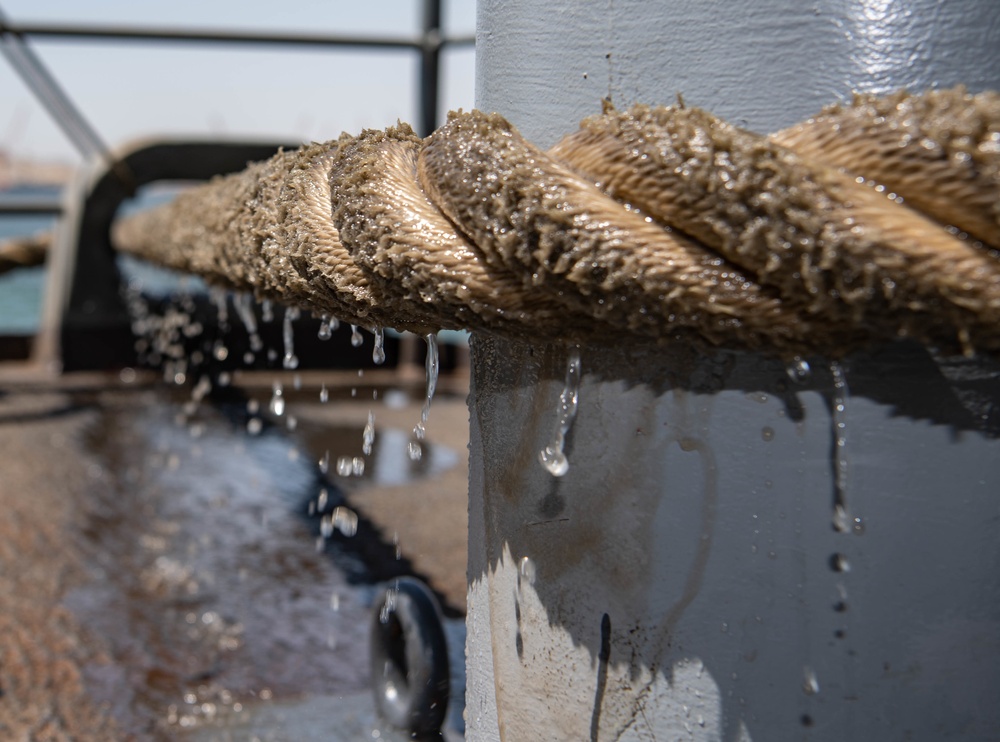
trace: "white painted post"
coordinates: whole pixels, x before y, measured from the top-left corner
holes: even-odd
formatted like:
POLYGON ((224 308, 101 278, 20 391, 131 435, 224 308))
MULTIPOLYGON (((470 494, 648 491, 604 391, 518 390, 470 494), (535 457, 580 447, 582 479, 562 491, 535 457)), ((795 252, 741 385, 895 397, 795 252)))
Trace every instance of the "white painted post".
MULTIPOLYGON (((583 349, 579 413, 569 439, 569 473, 554 479, 537 460, 552 433, 568 350, 475 336, 472 351, 467 737, 474 742, 536 740, 989 740, 1000 724, 1000 364, 980 359, 936 358, 917 346, 896 345, 853 356, 838 367, 814 357, 808 374, 759 355, 722 351, 708 359, 681 347, 668 352, 583 349)), ((945 3, 934 0, 776 0, 765 4, 647 0, 479 0, 477 106, 507 115, 529 139, 548 147, 609 96, 616 105, 684 99, 757 131, 776 131, 857 90, 874 92, 965 83, 970 89, 1000 88, 1000 15, 993 0, 945 3)))

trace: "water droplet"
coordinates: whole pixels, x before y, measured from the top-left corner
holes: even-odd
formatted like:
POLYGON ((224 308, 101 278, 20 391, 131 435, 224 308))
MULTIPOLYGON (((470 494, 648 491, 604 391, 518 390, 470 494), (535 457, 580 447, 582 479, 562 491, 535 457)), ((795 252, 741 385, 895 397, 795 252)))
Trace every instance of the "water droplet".
POLYGON ((319 399, 321 403, 327 403, 329 399, 329 392, 324 382, 321 386, 321 389, 319 393, 319 399))
POLYGON ((316 505, 317 511, 322 512, 325 510, 328 503, 329 496, 327 488, 321 488, 317 498, 316 505))
POLYGON ((262 420, 258 417, 250 417, 247 422, 247 430, 250 435, 258 435, 262 430, 262 420))
POLYGON ((215 305, 217 313, 217 323, 220 329, 224 332, 228 329, 228 294, 226 290, 218 287, 213 287, 210 291, 210 295, 211 299, 215 305))
POLYGON ((272 397, 269 404, 269 408, 272 414, 279 417, 284 414, 285 408, 285 402, 283 394, 283 387, 280 381, 275 380, 272 385, 272 397))
POLYGON ((786 367, 786 372, 788 376, 793 382, 802 383, 808 381, 811 376, 811 368, 808 362, 797 355, 786 367))
POLYGON ((326 450, 323 456, 318 462, 318 467, 321 473, 325 474, 328 473, 329 469, 330 454, 329 450, 326 450))
POLYGON ((835 553, 830 556, 829 563, 830 567, 833 571, 842 573, 850 571, 850 565, 846 555, 839 553, 835 553))
POLYGON ((853 519, 852 530, 857 535, 864 535, 866 528, 863 518, 858 516, 853 519))
POLYGON ((351 475, 356 476, 362 476, 365 471, 365 459, 362 457, 352 457, 351 475))
POLYGON ((377 365, 381 365, 385 362, 386 358, 384 346, 384 328, 380 326, 377 326, 374 331, 374 342, 372 358, 373 362, 377 365))
POLYGON ((425 366, 426 385, 425 396, 420 419, 413 429, 414 440, 408 445, 408 453, 411 460, 416 461, 422 457, 422 447, 419 443, 425 439, 427 422, 429 418, 430 407, 435 393, 439 372, 439 353, 436 335, 432 333, 425 336, 425 341, 427 345, 427 352, 425 366))
POLYGON ((358 527, 358 516, 354 512, 347 508, 342 506, 337 506, 332 513, 332 521, 334 526, 340 531, 342 535, 349 537, 356 535, 358 527))
POLYGON ((332 329, 329 315, 324 313, 321 317, 320 324, 318 331, 318 338, 325 341, 330 339, 332 335, 332 329))
POLYGON ((539 460, 553 476, 562 477, 568 472, 569 464, 564 452, 565 440, 577 413, 579 388, 581 373, 581 361, 579 347, 574 347, 568 354, 564 387, 560 395, 557 422, 551 441, 540 453, 539 460))
POLYGON ((840 531, 846 531, 849 511, 847 504, 848 472, 847 445, 847 399, 849 391, 844 370, 838 362, 834 361, 830 365, 830 370, 833 381, 833 393, 831 401, 832 443, 831 459, 832 459, 834 514, 833 518, 834 528, 840 531))
POLYGON ((518 567, 518 587, 520 587, 522 580, 532 585, 535 581, 536 575, 536 567, 533 561, 529 557, 525 556, 520 560, 518 567))
POLYGON ((269 299, 264 299, 261 303, 261 320, 268 323, 272 322, 274 318, 273 309, 273 302, 269 299))
POLYGON ((802 670, 804 671, 802 690, 807 695, 816 695, 820 689, 819 683, 815 673, 812 669, 806 667, 802 670))
POLYGON ((761 437, 765 442, 769 442, 773 440, 775 433, 773 429, 768 426, 764 426, 761 431, 761 437))
POLYGON ((248 334, 251 353, 245 354, 244 359, 248 366, 253 362, 253 353, 260 352, 263 348, 263 343, 258 333, 256 318, 252 305, 253 301, 252 297, 249 293, 235 294, 233 301, 238 315, 243 323, 248 334))
POLYGON ((337 472, 339 476, 346 477, 351 476, 352 472, 352 458, 348 456, 340 456, 337 461, 337 472))
POLYGON ((847 532, 849 528, 850 518, 843 504, 836 502, 834 508, 832 522, 833 529, 838 532, 847 532))
POLYGON ((213 349, 213 357, 218 361, 224 361, 228 356, 228 349, 221 340, 215 342, 213 349))
POLYGON ((361 346, 363 343, 363 338, 359 330, 358 326, 351 324, 351 330, 352 332, 350 341, 352 346, 356 348, 361 346))
POLYGON ((299 318, 300 314, 300 310, 296 307, 287 307, 284 314, 283 323, 283 333, 284 355, 282 364, 283 368, 291 370, 297 368, 299 364, 299 360, 294 353, 294 331, 293 322, 299 318))
POLYGON ((371 454, 375 437, 375 419, 373 411, 370 410, 368 414, 368 419, 363 432, 363 453, 367 456, 371 454))

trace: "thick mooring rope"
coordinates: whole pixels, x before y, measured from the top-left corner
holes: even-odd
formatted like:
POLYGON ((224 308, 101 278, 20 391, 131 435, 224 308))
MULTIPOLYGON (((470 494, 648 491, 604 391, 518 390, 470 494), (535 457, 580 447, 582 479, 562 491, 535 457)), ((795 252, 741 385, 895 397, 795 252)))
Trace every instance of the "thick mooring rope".
POLYGON ((528 143, 502 116, 461 112, 423 141, 405 125, 291 151, 186 192, 169 205, 131 217, 116 227, 119 249, 227 286, 367 327, 386 326, 423 333, 441 329, 470 329, 542 340, 606 343, 668 341, 680 335, 730 347, 765 348, 784 354, 817 351, 835 354, 875 340, 904 336, 945 347, 996 352, 1000 344, 1000 93, 953 90, 856 98, 851 106, 833 106, 807 122, 768 137, 746 132, 696 108, 639 106, 590 118, 547 153, 528 143))

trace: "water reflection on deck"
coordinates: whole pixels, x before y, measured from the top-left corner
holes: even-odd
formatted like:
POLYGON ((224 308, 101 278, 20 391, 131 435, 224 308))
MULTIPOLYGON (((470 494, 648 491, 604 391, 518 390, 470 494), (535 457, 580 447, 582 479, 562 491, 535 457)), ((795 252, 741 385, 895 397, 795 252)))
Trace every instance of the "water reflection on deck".
MULTIPOLYGON (((241 390, 215 406, 206 402, 182 414, 188 391, 133 386, 128 388, 97 387, 60 393, 36 414, 47 434, 73 437, 87 473, 80 499, 73 500, 70 539, 82 555, 83 577, 68 582, 60 600, 96 650, 78 668, 89 697, 101 712, 112 717, 123 738, 217 740, 393 739, 371 712, 367 640, 373 581, 390 572, 371 555, 399 554, 407 572, 429 559, 420 547, 408 551, 407 533, 365 513, 366 501, 374 514, 404 493, 465 484, 465 449, 450 440, 435 444, 435 418, 442 428, 465 430, 465 404, 461 399, 439 400, 432 411, 428 453, 415 471, 388 450, 403 444, 406 421, 419 415, 419 403, 397 395, 394 405, 336 400, 322 406, 309 388, 289 395, 287 415, 296 415, 301 424, 292 432, 281 418, 272 418, 259 435, 247 434, 241 390), (343 479, 319 472, 316 448, 329 447, 335 460, 342 446, 361 445, 357 421, 372 406, 382 425, 383 465, 376 449, 366 478, 343 479), (347 507, 356 508, 364 525, 354 542, 341 536, 324 543, 306 509, 324 486, 347 507)), ((3 417, 14 399, 42 398, 38 389, 16 391, 0 400, 0 430, 9 436, 16 426, 36 425, 35 413, 3 417)), ((462 674, 464 624, 459 616, 448 621, 455 671, 462 674)), ((461 738, 461 677, 455 685, 448 739, 461 738)), ((244 392, 266 408, 264 386, 244 392)), ((448 523, 447 529, 465 531, 463 504, 460 528, 448 523)), ((447 592, 456 593, 465 569, 447 592)), ((463 607, 450 606, 451 615, 458 616, 463 607)), ((0 497, 15 497, 0 486, 0 497)))

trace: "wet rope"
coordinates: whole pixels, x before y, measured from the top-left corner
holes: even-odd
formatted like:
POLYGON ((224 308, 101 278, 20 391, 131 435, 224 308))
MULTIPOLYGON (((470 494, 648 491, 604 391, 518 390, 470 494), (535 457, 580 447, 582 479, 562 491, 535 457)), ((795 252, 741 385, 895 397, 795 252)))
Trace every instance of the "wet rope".
POLYGON ((405 125, 301 148, 183 193, 173 203, 129 218, 116 227, 118 249, 223 285, 370 328, 386 326, 425 334, 440 329, 469 329, 538 340, 613 343, 699 338, 718 346, 770 349, 782 354, 815 351, 836 354, 876 340, 906 336, 943 347, 996 352, 1000 342, 1000 94, 958 88, 915 95, 863 96, 768 138, 742 130, 696 108, 638 106, 589 118, 547 153, 531 145, 501 116, 475 112, 452 114, 446 124, 422 141, 405 125))

